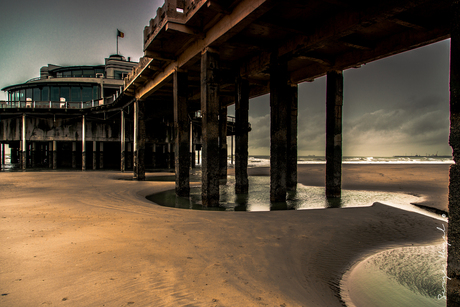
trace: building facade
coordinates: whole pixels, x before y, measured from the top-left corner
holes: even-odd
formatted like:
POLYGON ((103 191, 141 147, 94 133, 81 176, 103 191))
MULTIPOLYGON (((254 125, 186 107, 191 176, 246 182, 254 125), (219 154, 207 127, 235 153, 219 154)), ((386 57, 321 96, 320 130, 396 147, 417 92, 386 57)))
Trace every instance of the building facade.
POLYGON ((105 65, 83 66, 59 66, 51 64, 40 69, 40 76, 20 84, 8 86, 1 90, 8 92, 8 101, 4 102, 2 107, 22 107, 20 106, 39 108, 59 107, 62 108, 77 108, 92 107, 110 103, 114 101, 116 95, 122 91, 123 79, 137 64, 137 62, 133 62, 120 55, 113 55, 105 59, 105 65))

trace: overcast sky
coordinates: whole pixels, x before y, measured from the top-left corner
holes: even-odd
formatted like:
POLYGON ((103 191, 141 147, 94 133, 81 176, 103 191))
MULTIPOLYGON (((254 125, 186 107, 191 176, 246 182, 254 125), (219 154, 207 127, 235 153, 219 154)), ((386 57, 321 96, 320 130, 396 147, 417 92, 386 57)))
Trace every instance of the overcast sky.
MULTIPOLYGON (((451 155, 451 150, 448 145, 449 123, 449 58, 450 40, 441 42, 368 64, 358 69, 344 71, 343 144, 343 155, 348 156, 382 156, 428 154, 451 155)), ((116 52, 116 30, 120 29, 126 36, 119 40, 119 53, 136 61, 143 55, 143 29, 156 14, 156 9, 163 4, 164 0, 136 0, 132 1, 112 0, 46 0, 34 1, 16 0, 3 3, 0 21, 0 88, 10 85, 24 82, 39 75, 39 68, 48 64, 65 65, 84 65, 103 64, 106 57, 116 52)), ((324 155, 325 149, 325 77, 299 85, 299 129, 298 139, 299 155, 324 155)), ((267 155, 269 151, 269 97, 267 95, 250 101, 250 119, 253 130, 250 134, 250 155, 267 155)), ((0 100, 6 100, 6 93, 0 92, 0 100)))

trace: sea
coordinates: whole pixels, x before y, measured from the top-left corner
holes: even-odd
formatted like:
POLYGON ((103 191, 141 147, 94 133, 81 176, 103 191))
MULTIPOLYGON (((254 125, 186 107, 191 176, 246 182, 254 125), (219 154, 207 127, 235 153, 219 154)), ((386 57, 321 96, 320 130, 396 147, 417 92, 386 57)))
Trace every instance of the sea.
MULTIPOLYGON (((345 156, 341 159, 343 164, 453 164, 454 162, 452 156, 402 156, 382 157, 360 156, 345 156)), ((270 167, 270 156, 250 156, 248 160, 248 167, 270 167)), ((316 156, 310 155, 308 156, 298 156, 298 164, 326 164, 325 156, 316 156)))

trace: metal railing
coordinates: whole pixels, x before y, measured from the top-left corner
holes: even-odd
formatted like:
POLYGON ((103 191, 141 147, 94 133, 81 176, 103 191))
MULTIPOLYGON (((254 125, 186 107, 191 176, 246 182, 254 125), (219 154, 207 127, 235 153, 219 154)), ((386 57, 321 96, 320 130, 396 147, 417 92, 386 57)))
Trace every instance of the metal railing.
MULTIPOLYGON (((81 109, 90 108, 106 104, 110 104, 108 103, 104 103, 104 99, 97 99, 99 100, 94 100, 82 102, 73 102, 51 101, 0 101, 0 109, 24 108, 41 109, 81 109)), ((110 102, 113 103, 113 98, 111 97, 110 102)))
MULTIPOLYGON (((118 80, 122 80, 125 78, 121 77, 120 78, 114 77, 107 77, 104 75, 100 76, 90 75, 79 75, 77 76, 54 76, 40 77, 36 77, 28 80, 24 83, 36 82, 34 81, 39 81, 43 80, 44 81, 52 79, 72 78, 91 79, 103 79, 118 80)), ((125 72, 127 76, 128 73, 129 72, 125 72)))

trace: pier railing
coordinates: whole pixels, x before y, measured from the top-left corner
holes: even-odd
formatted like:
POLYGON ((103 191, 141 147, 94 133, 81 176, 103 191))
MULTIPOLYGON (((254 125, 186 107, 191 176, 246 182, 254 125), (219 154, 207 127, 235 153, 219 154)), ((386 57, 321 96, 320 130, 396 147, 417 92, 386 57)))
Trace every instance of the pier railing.
POLYGON ((113 103, 114 99, 113 97, 106 98, 104 104, 104 99, 93 100, 89 101, 81 102, 52 101, 0 101, 0 109, 28 108, 37 109, 83 109, 90 108, 102 105, 107 104, 113 103))
POLYGON ((157 9, 157 13, 155 18, 151 19, 149 25, 145 27, 144 32, 144 44, 153 36, 154 36, 158 33, 168 20, 181 23, 185 23, 186 19, 191 15, 193 15, 194 10, 201 5, 207 1, 205 0, 166 0, 163 6, 157 9))

